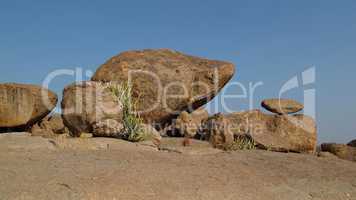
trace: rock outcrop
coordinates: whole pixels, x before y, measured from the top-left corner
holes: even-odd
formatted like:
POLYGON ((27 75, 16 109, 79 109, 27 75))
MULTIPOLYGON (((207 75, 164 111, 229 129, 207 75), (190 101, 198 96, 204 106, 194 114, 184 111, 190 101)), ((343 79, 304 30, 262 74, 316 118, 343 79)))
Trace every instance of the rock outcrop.
POLYGON ((63 94, 63 99, 61 104, 62 108, 62 115, 64 124, 68 127, 73 136, 79 136, 83 132, 89 133, 93 132, 94 125, 106 119, 112 119, 121 122, 122 118, 122 105, 118 98, 115 97, 115 96, 107 85, 96 82, 89 81, 87 82, 75 83, 65 88, 63 94))
POLYGON ((148 124, 141 124, 141 127, 143 131, 143 140, 149 140, 154 141, 152 142, 156 145, 159 145, 162 139, 162 138, 159 132, 152 126, 148 124))
POLYGON ((172 136, 184 136, 189 138, 193 138, 199 133, 199 129, 201 126, 202 122, 208 119, 209 115, 206 109, 202 108, 196 110, 191 113, 186 112, 188 111, 183 111, 173 123, 172 125, 165 130, 167 135, 172 136))
POLYGON ((267 100, 263 100, 261 104, 262 106, 263 107, 269 111, 276 114, 291 114, 296 113, 304 109, 304 106, 296 101, 288 99, 265 99, 267 100))
POLYGON ((38 122, 32 126, 31 131, 31 135, 36 136, 51 137, 55 137, 56 135, 63 134, 68 134, 69 132, 68 130, 63 123, 63 122, 62 118, 60 114, 54 114, 52 115, 46 116, 46 117, 38 122))
POLYGON ((295 115, 291 116, 283 115, 273 115, 265 114, 258 110, 252 110, 254 111, 241 112, 228 114, 226 115, 218 114, 209 118, 203 125, 203 129, 213 146, 221 148, 229 146, 237 140, 245 136, 251 138, 257 147, 274 151, 289 152, 314 153, 316 149, 317 139, 317 133, 315 121, 310 117, 302 115, 295 115))
POLYGON ((342 159, 356 162, 356 148, 343 144, 327 143, 325 143, 321 145, 321 151, 331 153, 342 159))
POLYGON ((352 141, 347 144, 347 145, 352 147, 356 147, 356 140, 352 140, 352 141))
POLYGON ((3 84, 0 84, 0 130, 18 130, 22 131, 27 129, 40 120, 46 116, 53 110, 57 103, 57 95, 47 89, 43 88, 39 86, 22 84, 12 83, 7 83, 3 84))
POLYGON ((162 124, 169 123, 183 111, 187 110, 192 111, 200 107, 212 99, 224 86, 233 76, 235 69, 233 64, 221 61, 210 60, 183 54, 179 52, 166 49, 160 49, 157 50, 128 51, 114 57, 109 60, 98 69, 92 78, 93 81, 110 82, 108 81, 129 82, 132 84, 133 92, 133 97, 137 102, 137 108, 146 123, 158 123, 162 124))
POLYGON ((219 113, 211 117, 206 121, 203 123, 202 128, 204 133, 206 134, 205 139, 209 140, 209 141, 215 149, 216 148, 227 150, 232 145, 234 141, 234 132, 229 129, 229 125, 230 123, 229 119, 222 114, 219 113))

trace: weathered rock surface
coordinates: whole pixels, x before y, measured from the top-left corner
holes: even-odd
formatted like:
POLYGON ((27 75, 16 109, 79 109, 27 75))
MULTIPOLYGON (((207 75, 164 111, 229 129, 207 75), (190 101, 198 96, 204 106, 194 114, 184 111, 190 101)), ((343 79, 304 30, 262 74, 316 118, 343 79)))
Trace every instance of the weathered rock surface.
POLYGON ((122 117, 122 106, 121 102, 117 99, 107 87, 100 83, 88 81, 88 82, 75 83, 65 88, 63 93, 62 108, 62 115, 64 124, 66 125, 71 132, 73 136, 79 136, 83 132, 93 132, 93 126, 97 123, 106 119, 114 119, 121 123, 122 117))
POLYGON ((93 125, 93 136, 98 137, 114 137, 119 138, 121 133, 123 132, 123 128, 124 128, 123 124, 113 119, 106 119, 102 121, 100 121, 98 122, 93 125))
POLYGON ((32 126, 31 131, 31 135, 36 136, 50 137, 54 137, 59 134, 68 134, 69 132, 68 130, 63 123, 63 122, 62 118, 60 114, 55 114, 47 116, 46 117, 38 122, 32 126))
POLYGON ((107 82, 111 81, 128 82, 129 76, 133 89, 133 96, 137 103, 138 110, 142 112, 141 117, 148 123, 166 123, 177 117, 180 112, 187 110, 191 111, 200 107, 212 99, 218 92, 232 77, 235 70, 233 64, 226 62, 205 59, 197 57, 186 55, 179 52, 166 49, 161 49, 157 50, 128 51, 114 57, 109 60, 98 69, 92 78, 93 81, 102 81, 107 82))
POLYGON ((53 110, 57 103, 57 95, 50 91, 39 86, 22 84, 12 83, 7 83, 3 84, 0 84, 0 129, 7 129, 22 130, 26 129, 32 125, 46 116, 52 110, 53 110))
POLYGON ((303 110, 304 106, 296 101, 288 99, 265 99, 267 100, 263 100, 261 104, 264 108, 273 113, 280 114, 290 114, 298 112, 302 110, 303 110))
POLYGON ((356 140, 353 140, 347 144, 349 145, 347 146, 356 147, 356 140))
POLYGON ((295 152, 314 153, 316 149, 317 139, 317 132, 316 125, 313 119, 307 116, 301 115, 295 115, 291 116, 283 115, 273 115, 265 114, 258 110, 254 110, 252 111, 233 113, 226 115, 218 114, 210 118, 204 123, 203 128, 208 135, 207 138, 209 138, 213 145, 220 148, 231 145, 234 140, 238 136, 250 136, 254 141, 258 147, 275 151, 289 152, 287 151, 295 152))
POLYGON ((227 149, 228 146, 231 146, 234 141, 234 135, 233 131, 230 130, 229 127, 230 122, 228 118, 223 115, 219 113, 212 117, 210 119, 203 123, 203 128, 204 132, 209 136, 205 136, 209 141, 215 149, 216 148, 223 149, 227 149))
POLYGON ((166 129, 167 135, 174 136, 183 136, 191 138, 194 138, 198 133, 201 126, 202 122, 208 119, 209 115, 206 109, 202 108, 196 110, 191 113, 186 112, 188 111, 183 111, 174 122, 171 126, 166 129))
POLYGON ((161 143, 159 142, 163 139, 162 138, 159 132, 152 126, 148 124, 141 124, 141 127, 143 130, 144 137, 143 135, 144 140, 149 140, 153 141, 155 145, 157 145, 161 143))
POLYGON ((333 154, 342 159, 356 162, 356 149, 355 147, 347 146, 349 145, 330 143, 325 143, 321 145, 321 151, 325 152, 329 152, 333 154))

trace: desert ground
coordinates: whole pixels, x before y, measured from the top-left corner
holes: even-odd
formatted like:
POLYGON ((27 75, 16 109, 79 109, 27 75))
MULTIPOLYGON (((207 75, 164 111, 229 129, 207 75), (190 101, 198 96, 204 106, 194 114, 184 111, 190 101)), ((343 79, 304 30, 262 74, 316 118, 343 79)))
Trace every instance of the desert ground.
POLYGON ((340 159, 328 153, 324 153, 319 156, 313 155, 289 153, 281 153, 258 150, 229 152, 213 149, 208 143, 201 141, 194 141, 190 147, 182 147, 180 138, 164 138, 159 149, 149 142, 139 143, 131 143, 123 140, 104 138, 68 138, 64 136, 50 139, 31 136, 27 133, 0 134, 0 199, 151 199, 158 200, 177 199, 188 200, 193 199, 274 200, 356 200, 356 163, 340 159))

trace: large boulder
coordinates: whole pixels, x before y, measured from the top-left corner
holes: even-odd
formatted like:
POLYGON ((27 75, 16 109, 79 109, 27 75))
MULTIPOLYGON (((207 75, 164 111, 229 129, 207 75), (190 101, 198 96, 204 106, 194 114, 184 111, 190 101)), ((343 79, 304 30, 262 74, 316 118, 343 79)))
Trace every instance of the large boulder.
POLYGON ((89 133, 93 132, 94 125, 106 119, 111 119, 116 120, 121 123, 122 119, 122 104, 120 100, 116 97, 110 89, 110 84, 104 84, 96 82, 88 81, 87 82, 75 83, 65 88, 63 94, 63 99, 61 104, 62 108, 62 116, 64 124, 68 127, 73 136, 80 136, 81 133, 89 133))
POLYGON ((296 101, 288 99, 265 99, 267 100, 263 100, 261 104, 265 109, 273 113, 278 114, 289 114, 296 113, 304 109, 304 105, 296 101))
POLYGON ((356 148, 343 144, 327 143, 325 143, 321 145, 321 151, 331 153, 342 159, 352 161, 356 161, 356 148))
POLYGON ((317 139, 317 133, 315 121, 310 117, 303 115, 295 115, 291 116, 283 115, 271 115, 263 113, 258 110, 252 110, 252 111, 232 113, 227 115, 219 114, 211 117, 204 123, 203 128, 207 134, 207 137, 214 146, 219 147, 227 147, 232 145, 238 139, 240 140, 243 136, 251 139, 257 147, 274 151, 309 153, 314 153, 316 149, 317 139))
POLYGON ((61 134, 68 134, 69 132, 67 128, 65 126, 63 122, 62 118, 60 114, 53 114, 47 116, 32 126, 32 127, 30 131, 32 136, 52 137, 54 137, 61 134))
POLYGON ((168 123, 183 111, 189 110, 190 112, 202 106, 212 99, 224 86, 233 77, 235 69, 233 64, 227 62, 212 60, 186 55, 176 51, 165 49, 153 50, 131 51, 122 53, 110 59, 98 69, 92 78, 93 81, 100 81, 107 82, 111 81, 128 82, 132 85, 133 97, 137 102, 137 108, 146 123, 156 123, 163 124, 168 123))
POLYGON ((347 144, 347 145, 352 147, 356 147, 356 140, 352 140, 352 141, 347 144))
POLYGON ((0 84, 0 130, 24 130, 28 128, 38 121, 45 117, 53 110, 57 103, 58 98, 56 94, 46 89, 39 86, 23 84, 11 83, 7 83, 3 84, 0 84))

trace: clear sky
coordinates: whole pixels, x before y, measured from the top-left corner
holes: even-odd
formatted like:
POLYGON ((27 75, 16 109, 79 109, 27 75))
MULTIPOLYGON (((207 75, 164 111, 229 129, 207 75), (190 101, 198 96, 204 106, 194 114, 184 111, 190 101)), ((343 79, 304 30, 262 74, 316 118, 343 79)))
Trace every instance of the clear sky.
MULTIPOLYGON (((356 91, 356 1, 350 0, 259 0, 204 0, 198 1, 190 0, 168 1, 170 0, 90 1, 56 1, 40 0, 34 1, 0 0, 0 81, 41 84, 47 74, 57 69, 74 69, 78 67, 93 71, 109 58, 125 50, 149 48, 170 48, 194 55, 230 61, 236 64, 237 73, 233 79, 247 87, 249 83, 263 82, 263 86, 256 88, 253 107, 258 109, 261 98, 277 97, 280 89, 285 82, 312 66, 316 68, 316 82, 307 87, 316 89, 317 118, 320 142, 347 142, 356 138, 356 91)), ((49 88, 60 94, 64 86, 74 81, 74 77, 65 76, 56 78, 49 88)), ((229 100, 229 108, 237 111, 249 108, 248 99, 229 100)), ((285 94, 284 96, 302 101, 303 88, 285 94)), ((232 88, 230 93, 241 93, 241 88, 232 88)))

